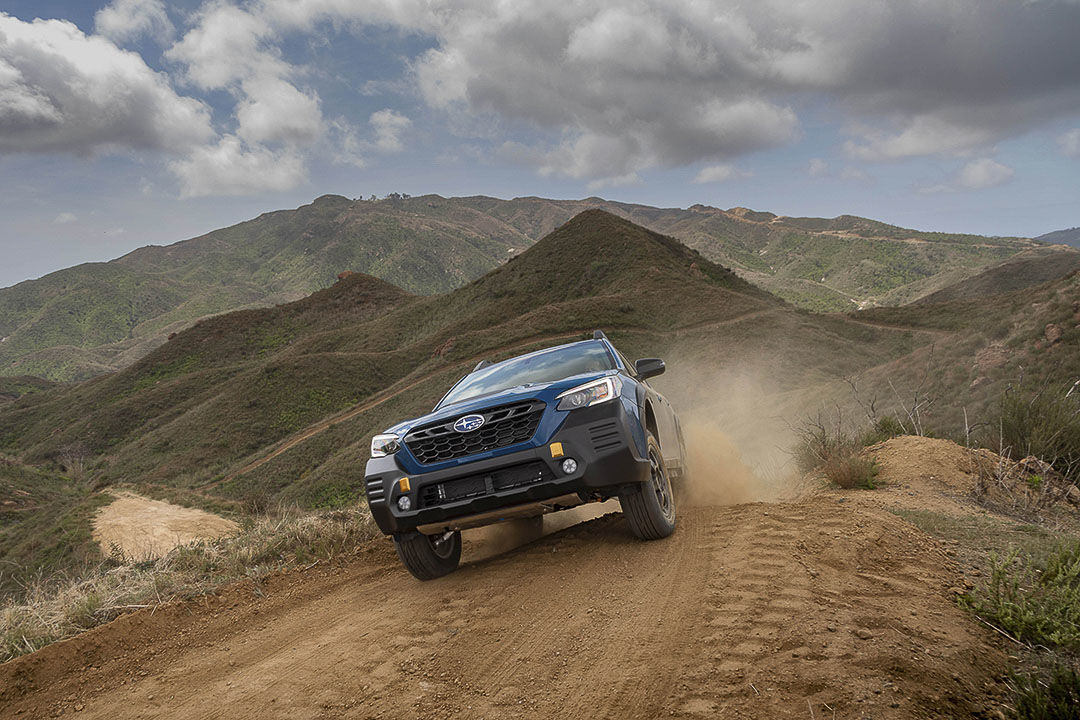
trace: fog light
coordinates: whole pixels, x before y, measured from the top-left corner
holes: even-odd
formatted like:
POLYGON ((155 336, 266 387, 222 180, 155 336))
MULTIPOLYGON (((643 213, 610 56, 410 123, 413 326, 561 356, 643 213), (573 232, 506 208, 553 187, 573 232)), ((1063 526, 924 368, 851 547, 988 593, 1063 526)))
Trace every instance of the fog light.
POLYGON ((398 498, 397 503, 398 506, 401 511, 408 511, 411 507, 411 499, 407 496, 402 496, 398 498))
POLYGON ((576 461, 572 458, 566 458, 562 463, 562 469, 565 474, 572 474, 576 471, 578 466, 576 461))

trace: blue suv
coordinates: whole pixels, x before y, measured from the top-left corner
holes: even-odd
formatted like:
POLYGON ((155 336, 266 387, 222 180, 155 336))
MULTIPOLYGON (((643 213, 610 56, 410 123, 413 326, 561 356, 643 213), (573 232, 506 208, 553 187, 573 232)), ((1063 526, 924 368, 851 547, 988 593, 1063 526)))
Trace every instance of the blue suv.
POLYGON ((675 506, 671 480, 685 472, 685 450, 678 419, 667 400, 650 386, 647 379, 665 372, 662 359, 641 359, 631 365, 599 330, 592 339, 550 348, 495 363, 481 362, 445 394, 430 414, 400 423, 373 438, 365 476, 368 505, 379 528, 393 539, 398 555, 408 570, 421 581, 435 578, 456 570, 461 556, 461 530, 516 518, 532 518, 585 503, 618 497, 631 530, 642 540, 669 536, 675 528, 675 506))

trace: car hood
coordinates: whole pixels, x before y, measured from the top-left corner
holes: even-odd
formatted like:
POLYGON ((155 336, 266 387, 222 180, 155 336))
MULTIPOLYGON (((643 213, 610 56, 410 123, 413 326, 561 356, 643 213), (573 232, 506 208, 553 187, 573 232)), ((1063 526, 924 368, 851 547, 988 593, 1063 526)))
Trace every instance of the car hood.
POLYGON ((385 431, 402 437, 415 427, 444 420, 449 420, 473 412, 481 411, 488 408, 512 404, 516 402, 538 399, 550 405, 559 394, 574 387, 603 377, 618 374, 617 369, 612 371, 588 373, 564 378, 554 382, 515 387, 445 406, 425 415, 398 423, 385 431))

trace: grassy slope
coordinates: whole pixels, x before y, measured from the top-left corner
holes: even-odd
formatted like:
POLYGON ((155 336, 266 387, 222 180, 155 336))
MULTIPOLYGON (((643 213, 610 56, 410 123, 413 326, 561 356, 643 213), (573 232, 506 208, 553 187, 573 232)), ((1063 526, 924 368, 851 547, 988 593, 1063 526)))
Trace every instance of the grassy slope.
POLYGON ((1053 280, 1080 268, 1080 253, 1054 248, 1036 248, 1022 252, 1005 262, 918 299, 917 304, 943 303, 958 300, 983 298, 1036 286, 1053 280))
POLYGON ((24 395, 35 392, 40 392, 55 387, 56 383, 40 378, 32 376, 16 376, 4 377, 0 376, 0 404, 14 400, 24 395))
POLYGON ((788 218, 736 209, 729 212, 698 205, 688 209, 662 209, 600 200, 560 201, 532 198, 513 199, 424 197, 364 201, 328 195, 298 209, 268 213, 251 221, 166 247, 145 247, 112 262, 81 265, 0 291, 0 375, 37 375, 56 380, 84 379, 128 365, 201 316, 296 299, 332 283, 337 273, 348 268, 377 276, 414 293, 448 292, 492 269, 585 209, 599 207, 682 241, 791 302, 814 310, 845 310, 854 303, 899 302, 939 288, 932 280, 943 273, 971 274, 1030 246, 1030 241, 917 232, 849 216, 832 219, 788 218))
POLYGON ((85 486, 57 473, 27 467, 10 460, 0 458, 0 574, 0 596, 39 571, 47 575, 100 561, 102 557, 90 534, 90 521, 94 512, 108 500, 85 486))
POLYGON ((1039 236, 1034 239, 1040 242, 1050 244, 1063 244, 1078 248, 1080 248, 1080 227, 1070 228, 1056 231, 1039 236))
POLYGON ((311 506, 336 506, 358 497, 369 436, 401 417, 425 412, 452 382, 483 357, 495 359, 587 335, 602 326, 629 355, 678 352, 688 363, 755 364, 792 386, 838 376, 908 353, 915 344, 911 333, 874 329, 840 318, 818 317, 796 310, 675 241, 597 210, 582 214, 521 255, 461 289, 436 297, 410 297, 371 278, 356 276, 301 302, 270 309, 232 313, 202 322, 122 372, 16 401, 0 411, 2 447, 33 462, 50 463, 62 448, 77 445, 89 450, 89 471, 102 482, 136 482, 154 492, 221 508, 288 500, 311 506), (340 421, 249 472, 239 471, 317 423, 336 416, 340 421), (372 302, 354 302, 357 292, 369 292, 372 302), (351 303, 358 312, 340 312, 338 305, 351 303))
POLYGON ((1064 392, 1070 384, 1080 379, 1080 273, 1074 272, 1065 277, 999 294, 981 294, 990 286, 981 282, 964 284, 953 293, 960 298, 943 302, 868 310, 858 314, 857 320, 896 328, 921 329, 937 334, 935 343, 897 361, 868 370, 863 376, 864 400, 877 395, 880 410, 900 411, 900 403, 911 407, 913 394, 919 387, 923 395, 934 402, 926 413, 928 428, 962 440, 965 414, 976 432, 993 435, 996 402, 1007 388, 1022 381, 1047 384, 1064 392), (1047 327, 1053 325, 1061 330, 1060 340, 1048 341, 1047 327), (888 384, 898 389, 900 400, 888 384))

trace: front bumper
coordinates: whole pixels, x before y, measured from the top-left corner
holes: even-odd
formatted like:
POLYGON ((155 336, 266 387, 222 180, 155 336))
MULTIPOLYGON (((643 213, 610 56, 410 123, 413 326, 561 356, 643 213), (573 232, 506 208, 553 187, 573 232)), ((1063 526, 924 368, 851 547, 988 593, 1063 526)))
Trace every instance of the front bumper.
POLYGON ((429 533, 493 523, 505 518, 560 509, 594 498, 616 496, 620 487, 645 482, 649 476, 649 462, 638 454, 632 431, 638 422, 619 401, 573 411, 554 434, 542 445, 426 473, 406 473, 394 456, 370 459, 367 464, 365 476, 368 502, 373 519, 385 535, 419 530, 429 533), (578 466, 572 474, 563 472, 563 459, 573 458, 578 466), (405 512, 398 508, 398 497, 409 495, 411 508, 405 512), (563 456, 552 458, 551 443, 561 443, 563 456), (402 493, 400 480, 407 477, 409 490, 402 493))

